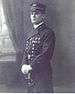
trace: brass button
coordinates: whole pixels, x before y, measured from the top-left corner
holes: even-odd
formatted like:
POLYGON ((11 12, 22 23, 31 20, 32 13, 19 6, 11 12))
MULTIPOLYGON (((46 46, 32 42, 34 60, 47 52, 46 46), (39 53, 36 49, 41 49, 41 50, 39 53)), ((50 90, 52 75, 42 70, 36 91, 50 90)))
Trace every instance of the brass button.
POLYGON ((32 46, 34 47, 35 45, 33 42, 32 46))
POLYGON ((37 39, 40 40, 40 37, 37 39))
POLYGON ((32 58, 30 57, 32 56, 28 54, 28 59, 32 58))
POLYGON ((35 40, 39 39, 37 38, 36 36, 35 40))
POLYGON ((34 53, 33 49, 32 52, 33 53, 34 53))
POLYGON ((32 50, 34 50, 34 47, 32 47, 32 50))

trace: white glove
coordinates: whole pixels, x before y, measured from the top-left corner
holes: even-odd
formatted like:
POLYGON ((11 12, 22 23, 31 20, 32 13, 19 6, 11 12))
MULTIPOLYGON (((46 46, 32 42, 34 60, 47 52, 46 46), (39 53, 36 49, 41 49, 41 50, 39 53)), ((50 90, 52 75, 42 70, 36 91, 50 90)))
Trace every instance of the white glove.
POLYGON ((29 71, 32 70, 32 67, 29 65, 24 64, 24 66, 23 64, 21 70, 23 74, 28 74, 29 71))

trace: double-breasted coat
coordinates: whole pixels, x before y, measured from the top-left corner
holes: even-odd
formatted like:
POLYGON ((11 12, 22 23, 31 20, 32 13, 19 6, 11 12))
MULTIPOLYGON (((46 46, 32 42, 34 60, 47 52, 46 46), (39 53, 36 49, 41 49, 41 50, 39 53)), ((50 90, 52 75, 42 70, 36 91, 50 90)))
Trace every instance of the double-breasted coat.
POLYGON ((55 36, 54 32, 50 29, 43 23, 43 24, 37 27, 36 29, 31 32, 27 39, 25 49, 24 47, 24 52, 23 56, 22 65, 25 64, 30 64, 32 68, 32 74, 33 80, 35 84, 31 87, 28 88, 31 88, 31 92, 30 90, 31 94, 33 92, 37 92, 35 93, 40 92, 40 93, 43 92, 41 93, 53 92, 52 79, 52 71, 50 61, 52 59, 55 43, 55 36))

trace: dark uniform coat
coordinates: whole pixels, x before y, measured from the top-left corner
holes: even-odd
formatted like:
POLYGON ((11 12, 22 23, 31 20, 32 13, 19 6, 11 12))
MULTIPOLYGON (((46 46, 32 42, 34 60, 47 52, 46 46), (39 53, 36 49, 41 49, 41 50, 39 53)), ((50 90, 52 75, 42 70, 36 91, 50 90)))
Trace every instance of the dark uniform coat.
POLYGON ((31 94, 33 92, 37 92, 35 93, 40 92, 40 93, 43 92, 41 93, 53 92, 52 81, 52 73, 50 61, 52 57, 55 44, 55 37, 54 32, 50 29, 43 23, 43 24, 38 27, 34 30, 33 31, 28 37, 27 42, 26 40, 26 45, 24 49, 24 52, 22 64, 30 64, 32 67, 32 74, 33 80, 35 84, 31 87, 28 88, 31 88, 31 92, 30 90, 31 94))

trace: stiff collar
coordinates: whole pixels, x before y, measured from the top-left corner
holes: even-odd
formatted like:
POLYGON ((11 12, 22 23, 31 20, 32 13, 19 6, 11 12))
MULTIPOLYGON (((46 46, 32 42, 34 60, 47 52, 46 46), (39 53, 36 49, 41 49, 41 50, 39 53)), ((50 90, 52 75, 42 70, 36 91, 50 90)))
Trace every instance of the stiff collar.
POLYGON ((31 38, 32 37, 37 34, 42 35, 44 35, 42 34, 46 32, 43 30, 47 28, 47 27, 45 23, 42 24, 38 26, 38 27, 28 34, 28 36, 27 40, 31 38))
POLYGON ((45 22, 42 22, 36 25, 32 25, 34 26, 34 29, 39 28, 37 27, 41 25, 45 22))

